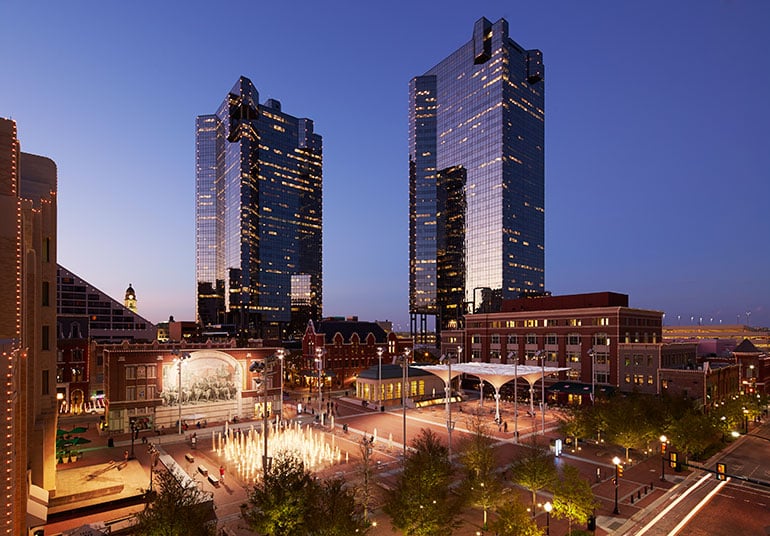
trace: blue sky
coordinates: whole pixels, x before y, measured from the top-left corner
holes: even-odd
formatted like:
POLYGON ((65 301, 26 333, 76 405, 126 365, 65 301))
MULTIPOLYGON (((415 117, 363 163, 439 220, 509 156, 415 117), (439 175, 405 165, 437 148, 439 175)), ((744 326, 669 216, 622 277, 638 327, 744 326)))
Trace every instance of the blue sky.
POLYGON ((194 318, 194 122, 196 115, 213 113, 239 75, 250 77, 264 99, 278 98, 288 114, 312 118, 324 142, 324 313, 408 325, 407 84, 471 38, 473 23, 480 17, 508 19, 511 37, 524 47, 542 49, 546 68, 546 288, 556 294, 609 290, 629 294, 631 306, 666 311, 666 323, 737 321, 770 326, 770 55, 770 2, 756 0, 645 1, 396 1, 378 3, 356 1, 216 2, 176 1, 156 2, 49 2, 6 0, 0 6, 0 116, 16 119, 23 151, 53 157, 59 172, 58 262, 119 300, 130 282, 137 291, 140 313, 152 321, 194 318))

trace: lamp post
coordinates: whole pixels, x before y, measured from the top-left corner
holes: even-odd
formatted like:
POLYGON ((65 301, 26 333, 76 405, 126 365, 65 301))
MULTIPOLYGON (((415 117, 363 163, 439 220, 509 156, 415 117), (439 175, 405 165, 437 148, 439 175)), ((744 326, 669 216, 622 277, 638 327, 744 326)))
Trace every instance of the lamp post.
POLYGON ((408 348, 404 350, 404 354, 402 358, 402 372, 403 376, 402 381, 402 402, 403 424, 403 462, 406 463, 406 452, 407 448, 406 439, 406 393, 408 372, 407 374, 410 350, 411 349, 408 348))
POLYGON ((546 353, 543 349, 536 352, 535 356, 541 360, 541 426, 541 432, 544 436, 545 430, 545 393, 544 374, 546 353))
POLYGON ((451 464, 452 434, 454 426, 451 416, 451 384, 452 380, 451 365, 451 357, 445 356, 441 359, 445 361, 448 367, 448 373, 447 380, 445 384, 445 392, 446 400, 445 398, 447 418, 446 424, 448 433, 448 458, 451 464))
POLYGON ((182 435, 182 365, 183 361, 191 357, 189 353, 184 353, 180 354, 176 349, 171 352, 177 356, 174 360, 178 369, 178 393, 177 391, 178 399, 178 433, 182 435))
POLYGON ((283 404, 284 382, 283 362, 285 351, 283 348, 277 350, 277 356, 279 361, 280 367, 280 391, 279 414, 279 418, 282 422, 283 404))
POLYGON ((135 456, 134 451, 134 442, 136 430, 136 424, 134 420, 130 420, 131 442, 131 449, 129 459, 134 459, 135 456))
POLYGON ((592 405, 596 404, 595 403, 595 353, 592 347, 591 349, 588 350, 587 354, 591 359, 591 397, 592 405))
POLYGON ((614 503, 614 507, 613 514, 619 514, 618 503, 618 497, 619 475, 619 467, 621 460, 617 456, 612 459, 612 461, 615 467, 615 475, 614 482, 615 492, 614 503))
POLYGON ((382 383, 381 385, 382 377, 382 362, 383 348, 379 346, 376 351, 378 356, 378 374, 377 397, 378 411, 382 405, 382 383))
POLYGON ((462 346, 457 345, 458 359, 458 364, 463 362, 462 361, 461 357, 462 355, 462 346))
POLYGON ((517 370, 518 364, 518 357, 516 351, 511 351, 508 357, 513 358, 514 362, 514 377, 515 375, 514 384, 514 441, 518 443, 518 394, 517 388, 518 380, 518 374, 517 370))
POLYGON ((323 397, 321 379, 322 370, 323 366, 323 360, 324 348, 316 348, 316 356, 317 356, 315 360, 317 369, 318 393, 318 404, 319 422, 323 423, 321 419, 322 407, 323 401, 323 397))
POLYGON ((549 501, 544 504, 544 509, 546 513, 546 536, 550 536, 550 513, 552 510, 552 505, 549 501))
POLYGON ((660 435, 661 449, 660 448, 661 455, 661 475, 660 480, 663 481, 665 480, 665 457, 667 441, 667 437, 664 435, 660 435))

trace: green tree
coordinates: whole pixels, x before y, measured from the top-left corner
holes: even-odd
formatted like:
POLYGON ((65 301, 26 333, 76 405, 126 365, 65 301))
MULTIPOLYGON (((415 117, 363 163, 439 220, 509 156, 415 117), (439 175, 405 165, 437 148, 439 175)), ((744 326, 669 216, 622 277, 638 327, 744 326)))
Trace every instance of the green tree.
POLYGON ((306 534, 316 536, 352 536, 360 534, 364 534, 368 531, 369 523, 365 518, 362 509, 356 504, 354 492, 347 488, 343 479, 336 478, 323 481, 320 485, 313 499, 312 516, 307 520, 308 530, 306 534))
POLYGON ((503 499, 496 511, 496 518, 491 521, 489 525, 489 529, 499 536, 542 536, 544 532, 538 526, 527 509, 512 490, 506 490, 509 492, 504 494, 503 499))
POLYGON ((512 463, 510 467, 513 481, 529 490, 532 495, 532 501, 533 509, 536 502, 536 495, 538 491, 550 487, 554 482, 557 476, 556 469, 554 463, 554 457, 547 448, 536 444, 533 439, 533 441, 524 452, 522 456, 512 463))
POLYGON ((564 409, 562 413, 563 417, 559 419, 559 426, 560 432, 568 438, 572 438, 572 442, 575 448, 577 448, 579 439, 588 437, 592 435, 591 424, 588 419, 588 414, 584 409, 578 406, 571 406, 564 409))
POLYGON ((311 518, 313 504, 312 499, 319 491, 320 486, 309 472, 305 470, 303 463, 297 458, 288 453, 275 457, 264 481, 254 486, 248 497, 248 505, 242 509, 243 517, 253 531, 268 536, 293 536, 306 533, 307 528, 306 522, 311 518))
POLYGON ((405 536, 444 536, 448 530, 457 525, 456 518, 461 502, 460 497, 450 493, 449 486, 452 480, 452 474, 447 447, 440 442, 434 432, 424 428, 412 443, 414 450, 406 458, 404 468, 393 489, 389 491, 383 509, 386 514, 390 516, 393 527, 402 531, 405 536))
POLYGON ((488 511, 495 507, 500 500, 503 487, 501 479, 496 469, 498 465, 494 454, 493 440, 487 433, 487 427, 480 416, 476 415, 470 417, 467 424, 471 434, 467 436, 461 441, 459 449, 459 460, 464 468, 464 477, 461 483, 460 489, 467 502, 483 510, 483 526, 486 530, 488 511))
POLYGON ((590 484, 580 476, 579 470, 573 466, 564 464, 561 474, 554 487, 553 510, 555 517, 566 518, 568 522, 568 534, 572 533, 572 523, 586 524, 593 511, 599 504, 594 497, 590 484))
POLYGON ((642 397, 632 395, 625 398, 615 399, 612 403, 612 411, 607 412, 607 436, 609 441, 625 449, 625 459, 629 460, 629 449, 642 449, 646 447, 651 436, 642 399, 642 397))
POLYGON ((141 536, 210 536, 215 533, 216 525, 210 496, 202 491, 195 485, 187 487, 182 487, 172 473, 166 470, 156 471, 157 494, 144 510, 136 515, 136 524, 131 533, 141 536))
POLYGON ((668 437, 673 446, 679 450, 681 455, 687 460, 691 457, 696 459, 711 445, 719 440, 720 433, 718 428, 710 417, 702 413, 695 411, 690 411, 682 417, 671 422, 668 429, 668 437))

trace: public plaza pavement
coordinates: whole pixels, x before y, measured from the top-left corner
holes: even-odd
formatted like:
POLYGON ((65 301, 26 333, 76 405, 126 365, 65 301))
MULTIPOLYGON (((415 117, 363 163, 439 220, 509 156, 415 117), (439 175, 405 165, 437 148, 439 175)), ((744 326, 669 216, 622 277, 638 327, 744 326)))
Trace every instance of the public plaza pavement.
MULTIPOLYGON (((114 448, 108 447, 108 438, 92 426, 82 436, 91 440, 79 461, 58 465, 56 495, 59 501, 70 499, 65 505, 51 509, 45 535, 57 535, 90 522, 106 522, 117 530, 131 514, 143 508, 142 497, 149 484, 150 453, 141 438, 134 442, 134 459, 123 462, 124 452, 131 450, 129 434, 113 435, 114 448)), ((401 466, 403 451, 403 412, 401 407, 391 407, 382 412, 371 406, 365 408, 358 401, 336 397, 333 433, 329 422, 324 426, 326 442, 340 449, 340 462, 318 472, 320 477, 343 476, 353 485, 357 479, 361 437, 375 438, 372 459, 377 472, 374 500, 369 517, 378 524, 369 532, 373 536, 396 535, 386 515, 381 512, 384 491, 394 484, 401 466)), ((613 456, 625 456, 621 448, 582 442, 579 450, 565 449, 557 463, 577 466, 582 476, 592 482, 594 494, 601 504, 596 511, 598 535, 612 534, 630 518, 660 499, 666 491, 688 473, 667 474, 664 481, 660 480, 661 460, 657 453, 627 466, 618 488, 619 515, 614 515, 613 456)), ((159 434, 144 432, 146 440, 171 456, 183 470, 198 482, 202 490, 213 494, 216 518, 223 533, 238 536, 251 534, 240 519, 240 505, 246 502, 250 483, 241 480, 212 447, 212 433, 224 432, 224 423, 209 423, 205 428, 190 427, 183 439, 176 433, 159 434), (214 486, 197 469, 202 465, 217 476, 220 464, 226 465, 224 484, 214 486), (189 441, 196 433, 197 445, 194 449, 189 441)), ((452 404, 452 420, 456 423, 452 435, 453 457, 463 437, 469 433, 470 419, 481 418, 495 442, 497 459, 502 470, 517 457, 517 452, 527 448, 514 440, 514 414, 512 402, 501 402, 501 422, 507 423, 507 429, 494 423, 494 401, 485 400, 482 408, 477 399, 452 404)), ((530 406, 519 404, 519 443, 551 444, 553 440, 564 439, 558 433, 558 408, 548 408, 543 436, 540 412, 533 417, 527 415, 530 406)), ((448 439, 445 405, 408 409, 406 421, 407 438, 412 438, 423 428, 431 428, 445 443, 448 439)), ((458 536, 473 536, 483 533, 481 509, 466 508, 461 514, 462 526, 451 533, 458 536)), ((567 534, 567 522, 550 516, 551 534, 567 534)), ((259 428, 262 421, 246 421, 228 427, 247 431, 253 426, 259 428)), ((547 517, 541 507, 535 512, 538 525, 545 526, 547 517)), ((519 490, 522 502, 530 505, 531 492, 519 490)), ((538 493, 537 504, 552 500, 549 493, 538 493)), ((293 417, 294 404, 286 403, 286 418, 293 417)), ((304 415, 302 420, 313 421, 313 416, 304 415)), ((504 473, 505 480, 510 482, 510 476, 504 473)))

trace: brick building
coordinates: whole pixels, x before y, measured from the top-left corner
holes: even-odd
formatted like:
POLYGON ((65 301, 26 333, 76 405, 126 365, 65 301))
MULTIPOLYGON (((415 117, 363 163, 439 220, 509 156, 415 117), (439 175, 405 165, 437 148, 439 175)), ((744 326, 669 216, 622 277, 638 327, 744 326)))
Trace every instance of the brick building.
POLYGON ((652 393, 659 393, 658 369, 669 364, 695 362, 695 345, 667 345, 662 342, 662 312, 629 307, 627 295, 609 292, 557 296, 539 296, 502 301, 501 312, 465 315, 465 330, 442 331, 441 353, 456 357, 458 361, 513 363, 515 359, 521 365, 540 365, 569 368, 558 377, 565 403, 587 403, 591 392, 600 393, 602 387, 613 387, 626 392, 638 391, 652 393))

